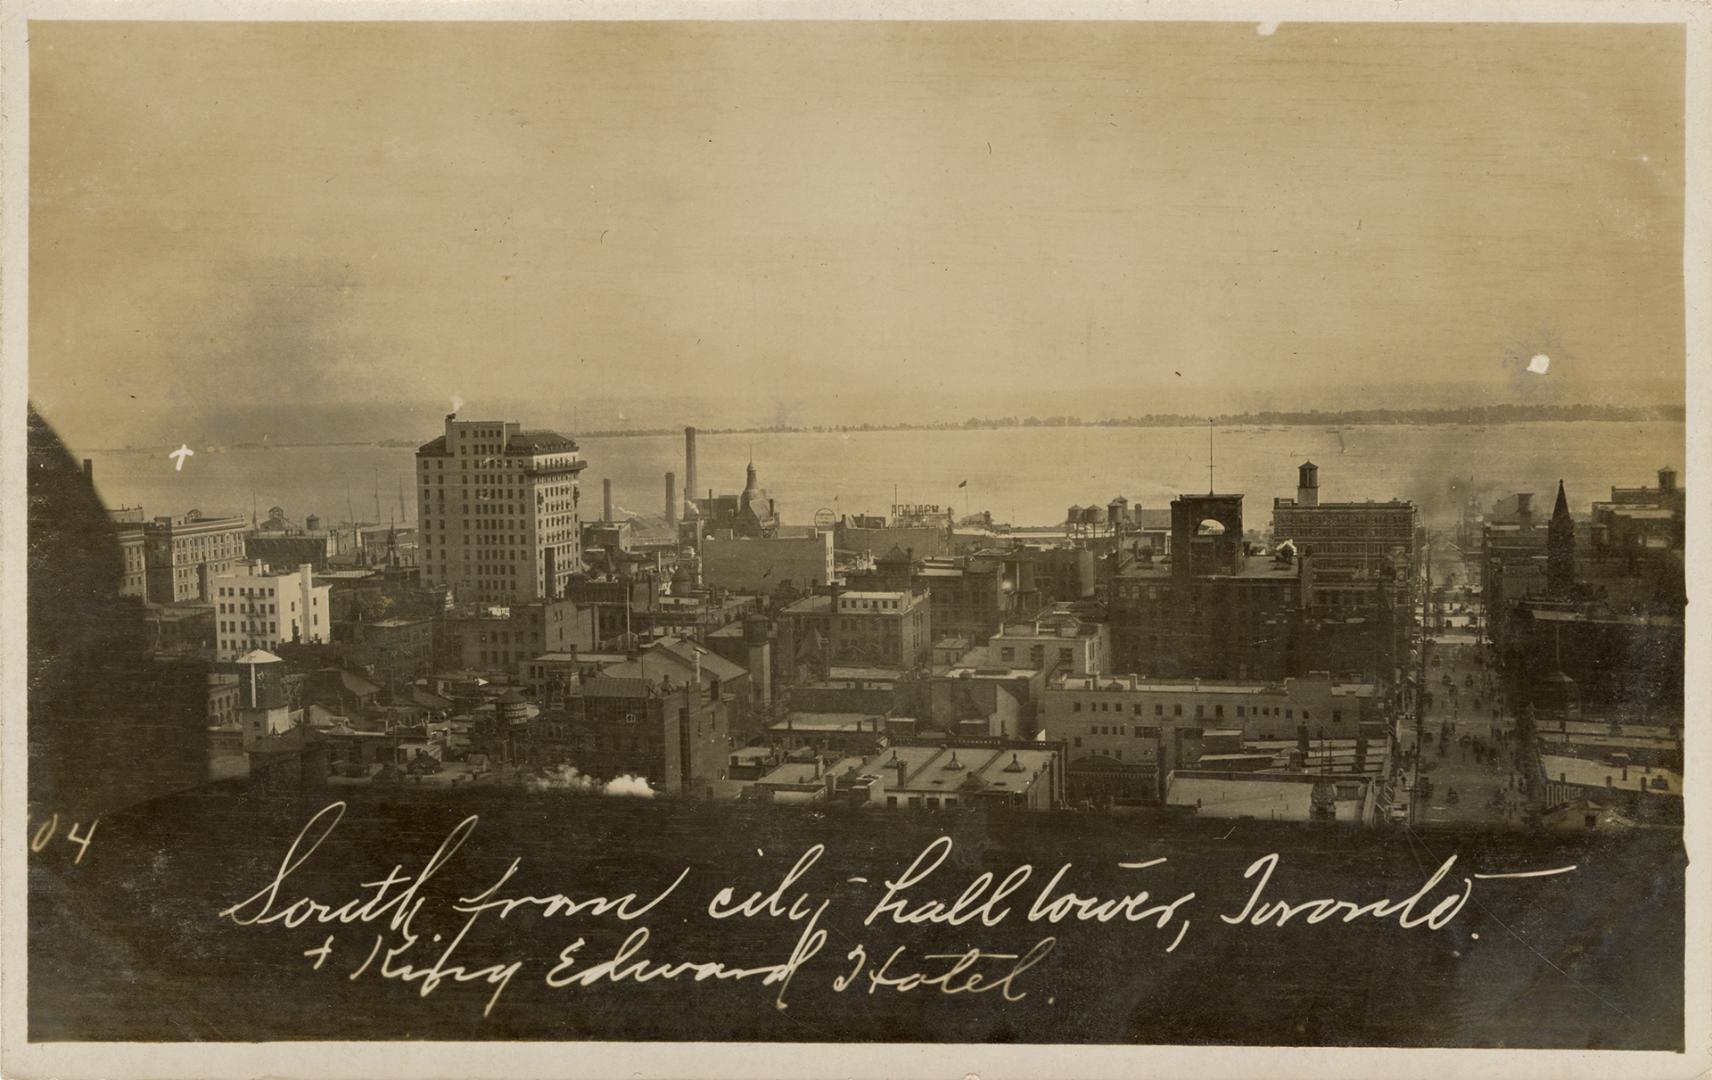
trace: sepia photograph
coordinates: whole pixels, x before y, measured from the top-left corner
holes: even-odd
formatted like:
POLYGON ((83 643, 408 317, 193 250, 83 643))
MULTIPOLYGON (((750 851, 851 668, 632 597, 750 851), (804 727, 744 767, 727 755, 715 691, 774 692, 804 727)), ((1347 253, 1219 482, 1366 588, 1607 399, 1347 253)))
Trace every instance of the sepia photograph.
POLYGON ((5 1074, 9 1076, 805 1076, 1291 1075, 1451 1075, 1404 1051, 1494 1051, 1490 1075, 1694 1077, 1712 1064, 1705 1023, 1701 743, 1702 531, 1688 494, 1705 483, 1707 11, 1674 4, 1577 6, 1563 20, 1342 5, 1335 20, 1115 6, 1109 16, 743 13, 680 6, 509 15, 475 4, 237 11, 42 5, 6 16, 5 1074))

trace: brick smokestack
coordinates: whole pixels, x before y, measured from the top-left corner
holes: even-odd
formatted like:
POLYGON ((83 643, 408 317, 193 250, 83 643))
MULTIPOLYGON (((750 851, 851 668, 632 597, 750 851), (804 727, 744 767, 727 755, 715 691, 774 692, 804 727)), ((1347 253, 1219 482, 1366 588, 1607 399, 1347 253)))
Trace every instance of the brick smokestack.
POLYGON ((602 522, 611 523, 614 519, 612 495, 612 480, 606 477, 603 481, 603 505, 602 522))
POLYGON ((698 480, 697 475, 696 427, 685 426, 685 470, 684 499, 686 510, 696 497, 698 480))
POLYGON ((676 479, 675 473, 668 471, 665 475, 665 516, 668 527, 675 529, 677 522, 677 502, 676 479))

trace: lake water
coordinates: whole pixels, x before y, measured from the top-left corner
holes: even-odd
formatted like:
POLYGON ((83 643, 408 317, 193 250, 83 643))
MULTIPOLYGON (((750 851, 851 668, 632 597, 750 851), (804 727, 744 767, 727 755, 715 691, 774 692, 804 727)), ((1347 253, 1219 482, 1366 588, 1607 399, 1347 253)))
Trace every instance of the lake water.
MULTIPOLYGON (((991 510, 996 520, 1038 525, 1061 523, 1070 504, 1105 503, 1120 493, 1148 508, 1164 508, 1176 494, 1208 489, 1208 431, 1204 428, 1086 428, 700 435, 699 488, 725 494, 740 491, 750 454, 787 523, 807 523, 822 507, 844 513, 886 513, 894 501, 991 510)), ((1297 463, 1309 458, 1318 463, 1322 501, 1403 498, 1415 501, 1431 522, 1448 524, 1471 477, 1483 505, 1514 491, 1533 491, 1546 513, 1560 477, 1578 513, 1613 486, 1652 484, 1660 466, 1682 467, 1685 451, 1685 424, 1651 421, 1470 426, 1228 427, 1213 432, 1213 487, 1246 494, 1250 527, 1267 527, 1272 497, 1294 495, 1297 463)), ((110 506, 141 504, 150 515, 202 510, 244 515, 278 505, 296 522, 313 513, 328 521, 358 519, 387 521, 399 516, 402 486, 403 521, 415 521, 412 448, 323 446, 196 453, 178 472, 172 459, 156 451, 90 451, 99 490, 110 506)), ((661 514, 664 472, 673 471, 682 490, 683 436, 579 437, 588 468, 584 475, 584 516, 599 516, 602 479, 611 478, 620 513, 661 514)))

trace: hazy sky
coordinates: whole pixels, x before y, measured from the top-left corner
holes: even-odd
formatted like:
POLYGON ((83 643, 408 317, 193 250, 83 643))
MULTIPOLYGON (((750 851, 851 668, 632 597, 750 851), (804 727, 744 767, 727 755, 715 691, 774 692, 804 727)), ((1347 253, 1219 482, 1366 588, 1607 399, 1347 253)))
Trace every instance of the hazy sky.
POLYGON ((1286 25, 1263 37, 1253 24, 873 24, 235 25, 35 23, 31 32, 31 359, 33 396, 62 427, 113 425, 211 402, 573 401, 582 398, 735 397, 760 414, 841 394, 879 412, 1012 396, 1023 414, 1034 391, 1085 391, 1122 414, 1207 391, 1277 391, 1281 402, 1351 385, 1464 382, 1509 401, 1682 381, 1683 33, 1676 27, 1286 25), (1553 357, 1545 377, 1521 370, 1536 351, 1553 357))

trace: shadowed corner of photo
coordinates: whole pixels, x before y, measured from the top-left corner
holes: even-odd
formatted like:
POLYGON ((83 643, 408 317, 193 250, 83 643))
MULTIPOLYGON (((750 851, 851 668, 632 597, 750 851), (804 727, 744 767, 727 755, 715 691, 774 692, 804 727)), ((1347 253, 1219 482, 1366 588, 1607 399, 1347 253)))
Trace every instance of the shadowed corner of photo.
POLYGON ((88 821, 138 803, 201 785, 208 780, 207 687, 211 672, 207 660, 154 654, 151 645, 158 633, 141 598, 120 595, 124 568, 117 525, 95 488, 92 462, 75 460, 48 421, 31 405, 28 413, 27 556, 27 645, 28 797, 30 820, 88 821))

